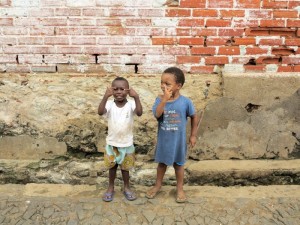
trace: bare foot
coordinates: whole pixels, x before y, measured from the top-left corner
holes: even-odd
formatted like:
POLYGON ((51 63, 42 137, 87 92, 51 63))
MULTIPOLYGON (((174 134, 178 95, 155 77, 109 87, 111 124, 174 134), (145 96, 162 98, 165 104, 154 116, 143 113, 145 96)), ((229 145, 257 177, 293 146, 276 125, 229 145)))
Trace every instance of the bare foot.
POLYGON ((146 196, 147 198, 152 199, 156 197, 156 196, 160 191, 160 187, 153 186, 150 190, 147 191, 146 196))

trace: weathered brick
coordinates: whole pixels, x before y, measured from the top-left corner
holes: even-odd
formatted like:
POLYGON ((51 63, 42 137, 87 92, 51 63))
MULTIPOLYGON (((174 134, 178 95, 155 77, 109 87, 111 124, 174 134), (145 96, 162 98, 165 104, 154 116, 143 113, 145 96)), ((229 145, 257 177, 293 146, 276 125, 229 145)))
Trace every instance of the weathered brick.
POLYGON ((204 38, 200 37, 195 38, 197 37, 193 38, 180 38, 179 40, 179 44, 182 45, 203 45, 204 43, 204 38))
POLYGON ((13 18, 0 18, 0 26, 12 26, 13 24, 13 18))
POLYGON ((80 30, 82 30, 82 34, 85 35, 106 35, 107 33, 105 28, 89 27, 84 27, 80 30))
POLYGON ((44 40, 42 38, 38 37, 19 37, 18 40, 19 45, 42 45, 44 44, 44 40))
POLYGON ((13 37, 6 37, 0 36, 0 43, 3 45, 16 45, 17 43, 17 38, 13 37))
POLYGON ((69 38, 63 37, 45 37, 45 40, 44 41, 46 45, 69 45, 69 38))
POLYGON ((189 54, 190 50, 191 49, 187 46, 171 46, 167 45, 169 46, 164 46, 163 51, 164 54, 169 55, 167 54, 172 55, 185 55, 189 54))
POLYGON ((294 66, 285 66, 279 65, 278 68, 277 72, 294 72, 294 66))
POLYGON ((192 27, 196 27, 203 26, 204 24, 204 19, 180 19, 178 25, 179 26, 185 27, 183 26, 192 27))
POLYGON ((109 12, 110 16, 125 16, 123 17, 128 16, 133 16, 137 15, 137 10, 132 8, 121 8, 117 9, 115 8, 111 8, 109 12))
POLYGON ((164 33, 166 37, 167 36, 190 36, 191 34, 191 28, 166 28, 164 33))
POLYGON ((139 16, 148 17, 163 17, 165 14, 165 10, 163 9, 138 9, 138 14, 139 16))
POLYGON ((105 37, 98 37, 97 44, 100 45, 123 45, 124 43, 124 38, 122 37, 111 37, 107 36, 105 37))
POLYGON ((295 50, 291 48, 281 47, 282 48, 274 47, 273 47, 271 51, 272 54, 275 55, 293 55, 295 54, 295 50))
POLYGON ((208 65, 221 65, 228 64, 229 62, 229 61, 228 57, 216 56, 218 57, 212 56, 209 56, 205 57, 205 64, 208 65))
POLYGON ((285 21, 283 20, 261 20, 260 22, 260 26, 263 27, 285 27, 285 21))
POLYGON ((48 6, 46 7, 50 6, 54 6, 65 7, 66 5, 66 0, 40 0, 42 6, 48 6))
POLYGON ((125 37, 124 42, 125 45, 149 45, 151 44, 151 40, 150 37, 125 37))
POLYGON ((233 45, 255 45, 256 43, 256 39, 253 37, 248 37, 240 38, 236 37, 235 36, 233 45))
POLYGON ((217 32, 219 31, 215 28, 193 28, 191 31, 191 35, 194 36, 217 36, 217 32))
MULTIPOLYGON (((90 64, 96 63, 96 59, 95 56, 88 54, 71 54, 73 55, 69 55, 69 62, 72 64, 80 64, 84 63, 85 65, 85 63, 90 64)), ((56 62, 59 63, 61 62, 56 62)), ((54 59, 55 61, 55 58, 54 59)))
POLYGON ((128 28, 120 27, 116 27, 110 26, 112 27, 108 27, 106 31, 108 35, 122 35, 133 36, 135 33, 135 28, 128 28))
POLYGON ((71 41, 72 45, 95 45, 96 43, 96 38, 94 37, 71 37, 71 41))
POLYGON ((226 44, 229 40, 228 38, 220 37, 208 37, 205 42, 206 45, 209 46, 213 46, 226 45, 226 44))
POLYGON ((244 29, 240 29, 226 28, 219 28, 218 33, 219 36, 243 36, 244 32, 244 29))
POLYGON ((96 24, 96 20, 93 18, 69 18, 68 23, 69 26, 95 26, 96 24))
POLYGON ((263 38, 259 40, 258 43, 260 45, 272 45, 270 46, 275 45, 281 45, 283 44, 283 40, 279 38, 272 38, 274 39, 270 38, 271 39, 267 38, 263 38))
POLYGON ((3 6, 11 6, 12 0, 1 0, 0 3, 1 8, 3 6))
POLYGON ((214 71, 214 66, 191 66, 190 73, 194 74, 201 73, 213 73, 214 71))
POLYGON ((136 48, 133 47, 129 48, 125 46, 123 47, 111 47, 110 49, 110 53, 113 54, 135 54, 136 52, 136 48))
POLYGON ((31 9, 28 11, 28 15, 31 17, 50 17, 48 16, 53 17, 54 15, 54 9, 52 8, 39 8, 37 9, 31 9), (42 10, 42 14, 41 12, 42 10))
POLYGON ((288 1, 288 9, 295 9, 295 8, 299 7, 299 1, 297 0, 293 0, 295 1, 288 1))
POLYGON ((296 65, 292 68, 294 68, 294 72, 300 72, 300 65, 296 65))
POLYGON ((207 27, 230 27, 231 25, 231 20, 219 19, 207 19, 205 25, 207 27))
POLYGON ((2 27, 2 31, 4 35, 27 35, 29 31, 28 30, 27 28, 10 27, 2 27))
MULTIPOLYGON (((55 11, 55 15, 58 16, 80 16, 81 14, 81 9, 73 8, 56 8, 55 11)), ((55 2, 57 2, 56 0, 55 2)), ((59 6, 61 6, 60 4, 59 6)))
POLYGON ((259 25, 259 20, 253 19, 249 19, 249 20, 244 18, 242 19, 241 19, 237 18, 239 19, 234 18, 233 21, 234 26, 237 28, 241 27, 243 28, 248 27, 252 28, 250 27, 258 27, 259 25))
POLYGON ((56 70, 56 66, 52 65, 48 65, 38 66, 35 65, 31 67, 32 72, 40 73, 38 72, 45 73, 54 73, 58 72, 56 70))
POLYGON ((91 7, 96 6, 96 1, 94 0, 88 0, 90 1, 82 0, 75 0, 77 1, 70 0, 66 0, 67 2, 66 6, 71 7, 91 7))
POLYGON ((109 47, 103 46, 90 47, 86 46, 84 47, 83 48, 82 53, 89 54, 101 54, 101 55, 105 54, 105 55, 109 54, 109 47))
POLYGON ((84 16, 99 17, 104 17, 105 15, 105 9, 98 8, 96 9, 92 8, 88 8, 86 9, 82 9, 82 15, 84 16))
POLYGON ((237 0, 237 7, 239 8, 243 8, 247 9, 254 8, 260 9, 260 4, 261 0, 250 0, 252 1, 246 0, 237 0))
POLYGON ((48 28, 42 27, 32 27, 28 28, 30 29, 30 35, 35 36, 53 36, 54 34, 54 27, 46 27, 48 28))
POLYGON ((285 41, 284 45, 285 44, 287 46, 300 46, 300 39, 298 38, 286 38, 285 41))
POLYGON ((153 37, 152 40, 152 44, 155 45, 172 45, 176 44, 177 40, 176 38, 170 37, 153 37))
POLYGON ((1 65, 3 63, 14 63, 18 62, 16 60, 16 55, 12 55, 13 54, 9 55, 0 55, 0 61, 1 65))
POLYGON ((51 64, 64 63, 71 63, 70 60, 70 55, 62 54, 46 54, 45 56, 44 54, 43 62, 47 64, 51 64))
POLYGON ((288 19, 287 22, 287 27, 296 27, 300 28, 300 19, 296 20, 297 19, 288 19))
MULTIPOLYGON (((273 17, 276 18, 298 18, 298 11, 294 10, 274 10, 273 13, 273 17)), ((300 6, 300 1, 299 4, 300 6)))
POLYGON ((82 33, 82 28, 80 27, 59 27, 55 29, 56 36, 57 35, 81 35, 82 33))
POLYGON ((257 64, 279 64, 281 60, 281 58, 276 56, 272 57, 266 56, 261 56, 257 58, 256 61, 257 64))
POLYGON ((208 8, 232 8, 233 6, 233 0, 207 0, 208 2, 208 8))
POLYGON ((269 31, 269 35, 272 36, 279 36, 294 37, 296 36, 296 32, 295 28, 271 28, 269 31))
POLYGON ((135 35, 138 36, 163 36, 164 34, 164 28, 143 28, 137 27, 135 30, 135 35))
POLYGON ((268 48, 254 47, 247 47, 246 50, 246 54, 251 55, 258 55, 267 54, 268 52, 268 48))
POLYGON ((220 10, 220 15, 222 18, 227 17, 244 17, 245 15, 245 11, 243 10, 220 10))
POLYGON ((152 47, 143 47, 139 46, 136 50, 136 54, 141 55, 159 55, 163 54, 163 48, 161 46, 155 47, 156 46, 152 47))
POLYGON ((21 53, 26 54, 31 53, 31 48, 28 46, 3 46, 3 52, 7 54, 23 54, 21 53))
POLYGON ((194 17, 217 17, 218 15, 218 11, 214 9, 194 9, 192 15, 194 17))
POLYGON ((191 10, 189 9, 167 9, 166 12, 166 16, 171 17, 187 17, 191 16, 191 10))
POLYGON ((64 46, 63 46, 56 46, 56 53, 61 54, 78 54, 82 53, 81 47, 64 46))
POLYGON ((238 47, 219 47, 218 54, 219 55, 239 55, 240 53, 240 48, 238 47))
POLYGON ((214 47, 193 47, 191 50, 191 54, 196 55, 215 55, 216 53, 216 48, 214 47))
POLYGON ((180 7, 185 8, 204 8, 205 6, 206 0, 181 0, 180 3, 180 7))
POLYGON ((21 64, 42 64, 43 62, 43 58, 41 54, 19 54, 18 57, 18 62, 21 64))
POLYGON ((14 64, 8 64, 6 67, 6 72, 9 73, 30 73, 31 71, 30 65, 26 65, 14 64))
POLYGON ((283 56, 282 59, 282 63, 285 64, 290 64, 299 65, 300 63, 300 57, 294 56, 283 56))
POLYGON ((200 63, 200 61, 201 57, 199 56, 177 56, 176 58, 176 62, 179 64, 187 64, 192 63, 190 64, 200 63))
POLYGON ((52 54, 56 53, 56 51, 54 47, 52 46, 31 46, 30 50, 32 54, 52 54))
POLYGON ((235 64, 239 64, 246 65, 250 63, 252 59, 253 62, 253 57, 251 56, 232 56, 232 62, 230 63, 235 64))
POLYGON ((136 18, 138 19, 126 19, 124 23, 127 26, 150 26, 151 24, 151 19, 142 19, 136 18))
POLYGON ((71 64, 58 64, 57 67, 57 72, 60 73, 80 73, 84 74, 85 78, 87 75, 85 75, 90 73, 93 74, 97 74, 98 76, 102 74, 105 76, 107 71, 104 69, 103 65, 87 64, 82 65, 82 64, 73 65, 71 64))
POLYGON ((121 26, 121 19, 115 19, 112 18, 108 19, 97 19, 96 21, 96 25, 99 26, 121 26))
MULTIPOLYGON (((260 10, 254 9, 249 9, 249 16, 250 18, 254 18, 258 19, 261 18, 268 19, 272 19, 272 17, 273 15, 271 10, 261 9, 260 10)), ((249 0, 245 0, 247 1, 249 0)))
POLYGON ((276 0, 269 1, 271 0, 263 0, 262 8, 274 9, 277 8, 287 8, 288 6, 288 1, 282 0, 283 1, 278 0, 274 1, 276 0))

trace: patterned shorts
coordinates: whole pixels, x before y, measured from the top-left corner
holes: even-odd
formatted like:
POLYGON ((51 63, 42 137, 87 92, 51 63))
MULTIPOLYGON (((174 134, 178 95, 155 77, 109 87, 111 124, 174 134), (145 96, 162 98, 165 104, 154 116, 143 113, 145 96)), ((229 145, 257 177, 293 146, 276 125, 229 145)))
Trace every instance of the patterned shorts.
POLYGON ((128 147, 117 147, 109 145, 106 145, 105 150, 106 150, 104 156, 104 163, 106 168, 109 169, 113 168, 116 164, 120 165, 122 170, 124 170, 128 171, 132 168, 134 167, 135 161, 135 149, 133 145, 128 147))

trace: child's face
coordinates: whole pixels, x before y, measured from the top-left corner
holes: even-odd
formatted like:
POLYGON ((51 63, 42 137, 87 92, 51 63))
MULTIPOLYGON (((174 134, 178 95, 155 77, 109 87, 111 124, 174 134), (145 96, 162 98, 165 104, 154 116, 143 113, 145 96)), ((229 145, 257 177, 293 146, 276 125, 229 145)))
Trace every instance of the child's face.
POLYGON ((113 95, 116 101, 121 102, 125 100, 127 96, 129 89, 128 83, 125 81, 121 80, 117 80, 112 83, 112 85, 113 95))
POLYGON ((167 88, 167 89, 172 91, 173 95, 177 92, 179 91, 182 86, 180 83, 176 83, 176 80, 175 75, 168 73, 163 73, 161 79, 161 88, 163 92, 164 92, 166 88, 167 88))

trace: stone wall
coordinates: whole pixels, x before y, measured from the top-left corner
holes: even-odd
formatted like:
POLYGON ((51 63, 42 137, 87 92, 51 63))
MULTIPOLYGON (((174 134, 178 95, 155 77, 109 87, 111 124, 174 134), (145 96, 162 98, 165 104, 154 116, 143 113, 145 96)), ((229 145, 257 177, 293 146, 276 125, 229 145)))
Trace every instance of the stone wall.
MULTIPOLYGON (((282 73, 284 74, 242 74, 206 75, 202 74, 186 76, 187 81, 180 93, 192 99, 201 118, 197 145, 188 151, 190 158, 199 160, 206 159, 281 159, 300 158, 299 144, 300 134, 299 116, 300 98, 299 94, 300 80, 299 74, 282 73)), ((83 76, 62 74, 58 75, 43 74, 39 75, 1 74, 0 82, 0 157, 4 159, 32 159, 51 158, 69 153, 87 155, 104 151, 107 126, 103 117, 97 115, 97 108, 106 88, 115 76, 83 76)), ((144 110, 143 117, 135 117, 135 144, 137 153, 151 157, 155 147, 157 123, 150 111, 155 98, 160 92, 160 75, 142 76, 131 75, 127 77, 131 85, 140 95, 144 110)))

